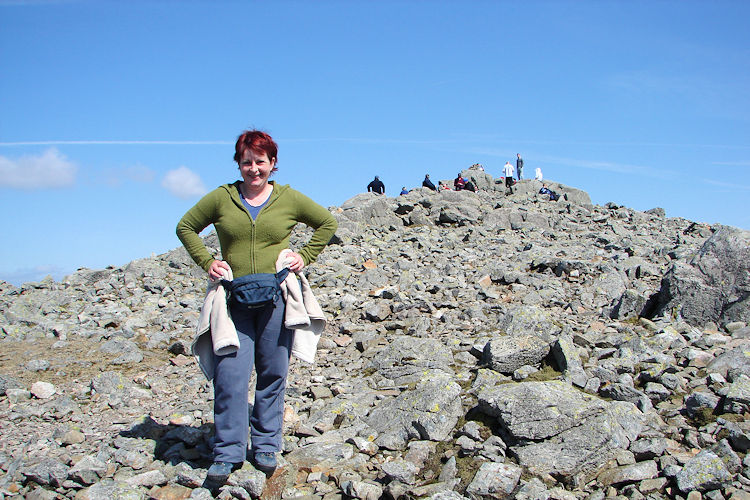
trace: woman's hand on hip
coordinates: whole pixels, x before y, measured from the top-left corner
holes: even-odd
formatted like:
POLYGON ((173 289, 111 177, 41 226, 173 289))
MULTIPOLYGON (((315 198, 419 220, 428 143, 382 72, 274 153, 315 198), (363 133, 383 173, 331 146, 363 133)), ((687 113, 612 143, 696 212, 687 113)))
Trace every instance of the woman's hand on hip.
POLYGON ((226 262, 218 260, 214 260, 211 265, 209 271, 209 276, 212 281, 223 278, 224 274, 223 270, 230 271, 230 266, 226 262))
POLYGON ((301 271, 304 267, 304 261, 301 255, 295 252, 290 252, 287 257, 291 259, 291 263, 287 266, 291 272, 297 273, 301 271))

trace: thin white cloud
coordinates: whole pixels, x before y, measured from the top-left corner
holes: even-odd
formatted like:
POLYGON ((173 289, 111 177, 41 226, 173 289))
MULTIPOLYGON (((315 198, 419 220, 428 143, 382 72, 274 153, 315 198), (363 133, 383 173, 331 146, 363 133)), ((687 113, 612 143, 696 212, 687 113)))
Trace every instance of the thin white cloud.
POLYGON ((712 162, 713 165, 726 166, 731 166, 746 167, 750 166, 750 161, 738 161, 734 162, 712 162))
POLYGON ((178 141, 156 140, 149 141, 145 140, 47 140, 45 141, 26 141, 0 142, 0 146, 27 146, 50 145, 234 145, 234 142, 226 141, 178 141))
MULTIPOLYGON (((543 167, 546 165, 565 166, 575 168, 580 168, 626 174, 644 176, 653 178, 670 179, 678 177, 679 173, 674 171, 661 168, 654 168, 649 166, 608 162, 577 159, 542 155, 540 156, 535 156, 535 160, 543 167)), ((516 155, 507 150, 490 149, 474 149, 469 152, 473 154, 487 155, 505 158, 511 158, 516 155)))
POLYGON ((727 182, 718 181, 704 178, 702 181, 708 184, 733 190, 750 191, 750 186, 727 182))
POLYGON ((39 155, 26 155, 14 160, 0 155, 0 187, 6 187, 29 190, 51 188, 65 188, 74 184, 77 167, 55 148, 51 148, 39 155))
POLYGON ((185 166, 179 166, 181 167, 168 171, 163 178, 161 185, 172 194, 180 198, 186 199, 196 197, 205 194, 207 190, 200 176, 185 166))

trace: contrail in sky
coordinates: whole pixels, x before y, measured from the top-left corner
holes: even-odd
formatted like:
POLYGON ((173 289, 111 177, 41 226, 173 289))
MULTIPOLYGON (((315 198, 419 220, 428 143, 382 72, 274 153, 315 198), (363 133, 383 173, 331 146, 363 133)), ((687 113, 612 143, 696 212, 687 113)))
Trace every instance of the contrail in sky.
POLYGON ((234 144, 234 141, 161 141, 155 140, 151 141, 141 140, 103 140, 99 141, 91 140, 61 140, 59 141, 51 140, 49 141, 30 141, 8 142, 0 142, 0 146, 28 146, 51 145, 223 145, 234 144))

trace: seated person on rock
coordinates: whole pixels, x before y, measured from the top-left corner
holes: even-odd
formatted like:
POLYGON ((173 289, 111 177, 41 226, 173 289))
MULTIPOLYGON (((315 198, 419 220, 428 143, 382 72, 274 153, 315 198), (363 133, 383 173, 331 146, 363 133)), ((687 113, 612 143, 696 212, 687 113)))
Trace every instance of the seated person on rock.
POLYGON ((539 190, 539 194, 548 194, 549 196, 550 201, 556 201, 559 199, 559 195, 556 192, 549 189, 546 184, 543 184, 543 187, 539 190))

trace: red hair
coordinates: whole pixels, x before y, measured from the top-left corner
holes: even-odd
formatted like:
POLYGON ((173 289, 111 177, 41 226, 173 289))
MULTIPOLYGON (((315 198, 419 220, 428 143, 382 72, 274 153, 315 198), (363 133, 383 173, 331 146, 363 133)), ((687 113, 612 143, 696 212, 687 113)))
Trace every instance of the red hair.
POLYGON ((258 155, 266 154, 270 161, 274 161, 274 167, 272 171, 277 171, 276 167, 278 146, 268 133, 257 130, 246 130, 238 138, 236 142, 234 160, 239 165, 242 157, 248 148, 258 155))

